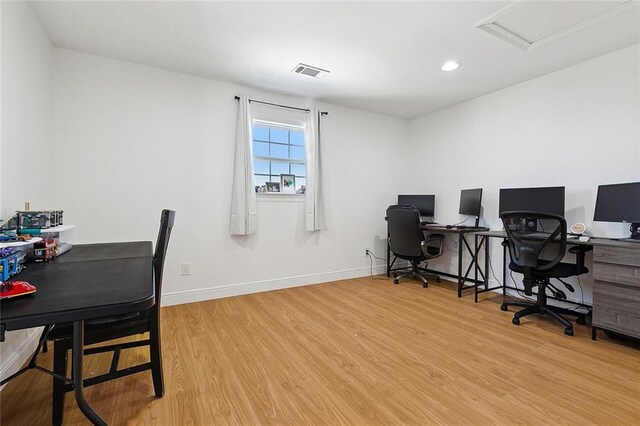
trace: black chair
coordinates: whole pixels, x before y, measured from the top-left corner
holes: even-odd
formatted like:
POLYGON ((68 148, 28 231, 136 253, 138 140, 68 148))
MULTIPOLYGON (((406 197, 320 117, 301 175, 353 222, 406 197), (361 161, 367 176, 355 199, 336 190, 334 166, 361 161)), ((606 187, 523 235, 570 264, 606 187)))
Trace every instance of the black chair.
MULTIPOLYGON (((420 279, 424 288, 428 287, 428 281, 425 268, 418 267, 421 262, 440 256, 443 251, 444 234, 432 234, 426 237, 421 227, 419 210, 413 206, 393 205, 388 207, 386 214, 388 223, 389 245, 391 251, 397 258, 408 260, 411 264, 411 269, 402 274, 394 273, 394 284, 398 284, 400 279, 408 276, 420 279)), ((437 275, 435 280, 440 281, 437 275)))
POLYGON ((520 318, 532 314, 540 314, 548 316, 564 325, 564 332, 568 335, 573 335, 573 326, 561 314, 576 315, 578 324, 585 324, 584 314, 554 306, 548 305, 546 293, 548 289, 556 299, 566 300, 566 293, 550 283, 550 279, 555 278, 562 282, 569 291, 574 292, 573 287, 561 279, 588 273, 588 269, 584 265, 585 253, 592 248, 588 246, 574 246, 568 252, 576 254, 576 263, 565 263, 561 262, 566 253, 567 225, 565 219, 557 215, 523 211, 505 212, 500 215, 508 238, 505 243, 508 247, 511 260, 509 269, 524 275, 523 283, 525 295, 533 295, 533 287, 538 286, 536 303, 518 302, 503 302, 501 309, 506 312, 509 306, 516 306, 525 308, 514 314, 512 324, 520 325, 520 318), (545 260, 540 257, 543 250, 546 258, 551 260, 545 260))
MULTIPOLYGON (((162 210, 160 228, 153 258, 155 297, 155 304, 149 310, 121 316, 85 321, 85 346, 149 332, 149 339, 84 349, 84 355, 108 352, 113 352, 110 372, 84 380, 84 386, 89 386, 143 371, 151 370, 155 394, 158 398, 163 396, 164 390, 161 349, 160 318, 160 307, 163 270, 166 253, 175 217, 175 210, 162 210), (150 352, 150 362, 119 370, 118 363, 121 350, 148 345, 150 352)), ((72 348, 73 332, 72 324, 55 324, 46 338, 54 343, 53 372, 61 377, 67 377, 67 352, 72 348)), ((54 376, 53 384, 52 420, 54 425, 62 424, 64 409, 64 393, 73 390, 72 384, 54 376)))

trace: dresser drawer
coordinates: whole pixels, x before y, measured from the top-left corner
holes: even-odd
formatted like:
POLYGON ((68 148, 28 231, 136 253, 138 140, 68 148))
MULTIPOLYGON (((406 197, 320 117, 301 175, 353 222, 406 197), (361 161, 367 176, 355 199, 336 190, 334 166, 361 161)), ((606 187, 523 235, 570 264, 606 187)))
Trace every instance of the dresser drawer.
POLYGON ((594 246, 593 253, 593 259, 594 263, 597 262, 633 266, 640 267, 640 242, 637 249, 626 247, 596 246, 594 246))
POLYGON ((599 327, 619 332, 635 337, 640 337, 640 292, 637 288, 624 286, 596 281, 594 281, 593 306, 593 316, 592 321, 593 325, 599 327))
POLYGON ((640 267, 636 267, 594 262, 593 265, 593 276, 594 280, 603 281, 614 283, 622 284, 635 287, 640 290, 640 267))

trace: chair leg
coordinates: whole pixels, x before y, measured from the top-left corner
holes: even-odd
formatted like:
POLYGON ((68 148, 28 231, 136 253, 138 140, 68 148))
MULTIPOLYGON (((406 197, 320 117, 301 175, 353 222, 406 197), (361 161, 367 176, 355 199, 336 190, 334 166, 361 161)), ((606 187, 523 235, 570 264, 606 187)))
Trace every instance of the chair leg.
POLYGON ((513 315, 514 325, 516 320, 518 320, 523 317, 529 315, 536 314, 540 313, 540 308, 541 307, 533 305, 535 306, 529 306, 520 311, 517 312, 513 315))
POLYGON ((416 278, 420 280, 424 288, 428 288, 428 279, 425 275, 421 273, 417 263, 411 261, 411 270, 408 271, 402 274, 394 274, 394 284, 398 284, 400 279, 407 277, 416 278))
POLYGON ((423 287, 426 288, 428 287, 428 280, 426 276, 417 271, 416 271, 412 273, 413 277, 418 278, 421 282, 422 280, 423 287))
MULTIPOLYGON (((54 377, 53 382, 52 409, 52 425, 62 425, 63 421, 65 389, 65 383, 64 381, 54 377)), ((55 373, 65 377, 67 376, 67 360, 68 352, 66 342, 62 341, 57 341, 54 343, 53 370, 55 373)))
POLYGON ((566 319, 558 313, 552 310, 545 307, 540 307, 540 313, 552 318, 559 322, 565 326, 565 334, 573 335, 573 327, 571 323, 566 319))
POLYGON ((159 313, 155 314, 152 309, 152 317, 150 327, 150 354, 151 366, 154 390, 157 397, 162 397, 164 394, 164 387, 163 372, 161 348, 161 342, 159 322, 159 313))

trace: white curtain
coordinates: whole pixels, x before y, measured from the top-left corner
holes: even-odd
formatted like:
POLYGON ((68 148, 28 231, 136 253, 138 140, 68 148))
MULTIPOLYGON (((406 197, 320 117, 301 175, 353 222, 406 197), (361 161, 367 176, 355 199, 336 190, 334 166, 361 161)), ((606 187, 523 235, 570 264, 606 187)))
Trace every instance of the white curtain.
POLYGON ((232 194, 230 229, 230 235, 249 235, 257 232, 257 205, 253 177, 252 144, 252 126, 251 107, 247 94, 241 94, 238 107, 233 185, 232 194))
POLYGON ((313 108, 307 116, 305 126, 305 137, 307 164, 306 209, 306 230, 313 232, 326 228, 325 207, 323 198, 322 181, 320 123, 321 113, 317 108, 313 108))

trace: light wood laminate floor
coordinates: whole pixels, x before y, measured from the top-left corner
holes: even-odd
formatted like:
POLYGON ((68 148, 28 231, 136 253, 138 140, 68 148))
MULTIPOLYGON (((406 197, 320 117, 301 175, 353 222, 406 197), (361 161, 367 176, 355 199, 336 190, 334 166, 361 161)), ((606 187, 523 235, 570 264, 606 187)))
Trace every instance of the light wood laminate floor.
MULTIPOLYGON (((363 278, 162 308, 162 329, 166 396, 155 399, 149 372, 91 387, 85 392, 91 404, 109 424, 207 425, 218 424, 354 424, 441 424, 464 425, 495 424, 640 424, 640 347, 635 343, 619 343, 603 336, 596 342, 590 340, 590 327, 575 325, 575 336, 564 336, 562 327, 542 318, 526 317, 519 328, 511 324, 512 313, 499 311, 500 296, 493 294, 474 305, 472 296, 457 299, 452 285, 432 283, 426 290, 416 281, 404 280, 395 287, 390 280, 363 278)), ((50 425, 51 377, 32 370, 6 386, 0 395, 1 425, 50 425)), ((70 393, 66 395, 65 424, 87 424, 70 393)), ((108 370, 109 358, 101 355, 85 359, 87 375, 108 370)), ((147 349, 134 349, 122 354, 121 365, 148 359, 147 349)), ((41 355, 40 363, 51 366, 51 352, 41 355)))

